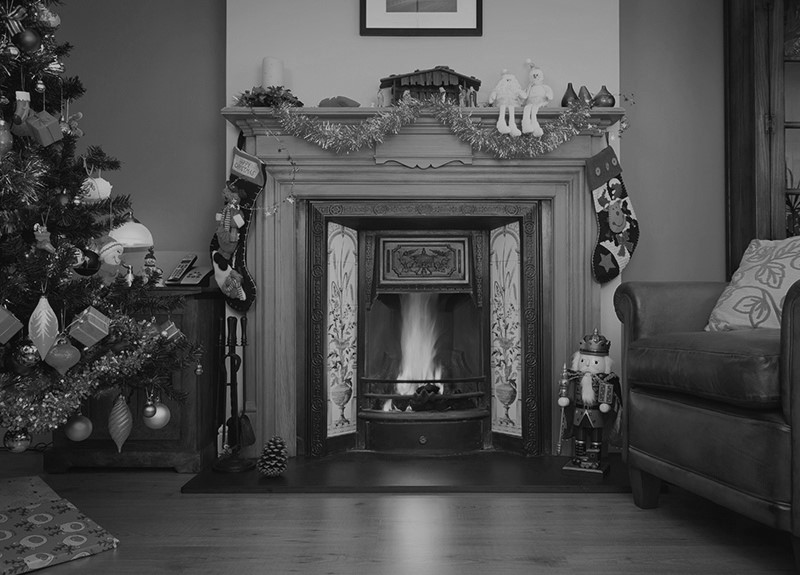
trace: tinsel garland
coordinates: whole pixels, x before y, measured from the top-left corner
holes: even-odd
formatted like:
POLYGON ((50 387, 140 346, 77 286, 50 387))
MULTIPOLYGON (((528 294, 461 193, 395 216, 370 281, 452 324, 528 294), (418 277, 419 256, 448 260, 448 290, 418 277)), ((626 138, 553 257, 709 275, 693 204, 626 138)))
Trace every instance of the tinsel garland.
POLYGON ((419 116, 424 103, 412 98, 405 98, 399 102, 398 106, 390 110, 381 112, 356 124, 333 123, 303 114, 294 114, 290 112, 291 106, 285 105, 274 108, 274 113, 284 131, 289 134, 315 144, 324 149, 331 149, 340 154, 354 152, 366 146, 372 146, 382 142, 387 135, 397 134, 403 126, 413 123, 419 116))
POLYGON ((451 103, 433 103, 433 112, 436 119, 449 128, 455 136, 472 147, 475 151, 485 151, 500 159, 521 158, 534 158, 551 152, 566 143, 585 130, 595 128, 590 121, 591 108, 581 102, 575 103, 569 107, 553 121, 542 125, 543 135, 538 137, 528 134, 517 137, 499 133, 495 126, 487 127, 473 121, 470 115, 464 114, 461 108, 451 103))
POLYGON ((170 346, 176 344, 166 341, 153 322, 144 320, 136 321, 127 316, 120 316, 112 321, 113 330, 126 336, 131 345, 117 352, 110 351, 91 361, 71 369, 65 377, 54 377, 46 371, 36 371, 24 376, 0 371, 0 428, 25 428, 31 433, 41 433, 57 428, 79 409, 81 403, 101 389, 108 388, 110 383, 136 377, 138 386, 154 385, 165 378, 170 378, 168 373, 146 379, 141 375, 155 358, 168 352, 170 346))
POLYGON ((407 96, 398 102, 397 106, 357 123, 350 124, 328 122, 299 113, 292 113, 290 105, 283 105, 273 108, 273 113, 284 131, 288 134, 315 144, 324 149, 346 154, 383 142, 387 135, 397 134, 403 126, 413 123, 421 114, 424 109, 430 109, 437 120, 451 130, 454 135, 478 151, 485 151, 500 159, 537 157, 551 152, 584 131, 596 127, 590 122, 591 107, 579 101, 569 107, 553 121, 543 124, 544 135, 538 137, 528 134, 518 137, 499 133, 494 124, 486 126, 474 119, 456 104, 433 100, 427 103, 407 96))

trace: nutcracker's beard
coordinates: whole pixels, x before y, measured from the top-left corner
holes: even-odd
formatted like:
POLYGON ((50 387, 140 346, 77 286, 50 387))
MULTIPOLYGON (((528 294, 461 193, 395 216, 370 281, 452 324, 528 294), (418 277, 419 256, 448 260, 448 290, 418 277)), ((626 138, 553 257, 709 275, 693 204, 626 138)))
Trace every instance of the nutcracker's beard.
POLYGON ((596 401, 596 397, 592 382, 592 373, 588 372, 584 372, 581 379, 581 397, 584 404, 589 406, 594 405, 596 401))

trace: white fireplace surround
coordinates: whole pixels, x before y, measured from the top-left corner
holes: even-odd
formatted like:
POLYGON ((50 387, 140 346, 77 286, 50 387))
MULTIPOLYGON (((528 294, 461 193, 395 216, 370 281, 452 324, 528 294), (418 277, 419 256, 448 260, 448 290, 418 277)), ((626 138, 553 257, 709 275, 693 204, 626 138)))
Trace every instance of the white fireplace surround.
MULTIPOLYGON (((542 250, 550 250, 549 286, 543 291, 543 304, 552 352, 549 364, 560 370, 584 335, 600 322, 600 287, 591 277, 590 260, 597 234, 591 195, 586 183, 585 161, 605 147, 604 129, 618 121, 624 112, 618 108, 595 109, 591 117, 598 129, 583 133, 550 153, 538 158, 499 160, 483 152, 476 152, 455 137, 447 127, 425 112, 418 120, 375 147, 341 155, 283 133, 269 109, 225 108, 222 115, 245 135, 245 151, 264 160, 269 175, 257 207, 280 206, 274 215, 260 209, 253 213, 247 242, 248 266, 256 282, 257 299, 249 314, 251 330, 247 370, 247 411, 256 423, 256 449, 275 434, 285 437, 291 456, 303 453, 308 424, 303 406, 298 405, 298 390, 308 379, 307 299, 309 280, 307 201, 375 200, 412 202, 417 201, 543 200, 549 203, 549 219, 542 222, 542 250), (298 200, 293 203, 285 201, 291 194, 298 200)), ((357 123, 379 111, 369 108, 302 108, 297 111, 331 122, 357 123)), ((470 110, 474 120, 493 127, 497 117, 497 109, 480 108, 470 110)), ((559 417, 552 416, 546 451, 550 453, 558 435, 559 417)), ((538 119, 545 125, 557 117, 564 109, 554 108, 541 111, 538 119)), ((558 372, 550 378, 556 386, 558 372)))

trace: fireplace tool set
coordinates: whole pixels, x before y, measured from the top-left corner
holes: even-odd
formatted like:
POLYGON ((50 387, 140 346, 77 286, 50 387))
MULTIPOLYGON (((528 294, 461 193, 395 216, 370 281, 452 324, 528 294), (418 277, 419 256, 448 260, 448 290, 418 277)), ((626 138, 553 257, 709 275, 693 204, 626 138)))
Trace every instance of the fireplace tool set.
POLYGON ((221 320, 220 337, 220 349, 223 356, 220 369, 221 383, 218 395, 217 427, 222 426, 223 443, 228 454, 218 457, 213 466, 215 471, 236 473, 249 470, 255 466, 255 462, 241 457, 240 450, 256 442, 251 422, 244 412, 246 405, 246 382, 244 378, 243 358, 247 344, 246 328, 248 319, 244 316, 239 320, 235 317, 229 317, 225 320, 221 320), (241 412, 239 406, 238 373, 242 368, 243 382, 243 404, 241 412), (226 391, 228 391, 230 399, 230 416, 225 421, 226 391), (237 340, 237 322, 241 322, 241 339, 237 340), (242 351, 241 357, 237 352, 237 345, 242 351), (226 363, 230 365, 226 370, 226 363))

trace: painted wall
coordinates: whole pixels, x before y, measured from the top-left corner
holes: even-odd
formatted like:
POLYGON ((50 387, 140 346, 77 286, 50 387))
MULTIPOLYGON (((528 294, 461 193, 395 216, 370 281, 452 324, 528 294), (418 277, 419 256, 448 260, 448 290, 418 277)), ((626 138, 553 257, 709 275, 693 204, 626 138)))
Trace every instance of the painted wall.
POLYGON ((635 103, 626 110, 631 124, 621 140, 623 177, 641 225, 641 238, 636 252, 623 274, 625 280, 725 280, 724 165, 724 105, 723 0, 669 0, 620 0, 620 71, 622 93, 634 95, 635 103))
POLYGON ((577 90, 583 83, 594 93, 604 84, 614 93, 618 92, 619 66, 618 0, 502 0, 502 10, 497 2, 484 2, 483 37, 379 37, 359 35, 359 0, 320 2, 316 0, 227 0, 227 57, 226 84, 229 104, 245 90, 261 84, 263 56, 280 58, 284 64, 284 84, 308 106, 315 106, 325 97, 345 95, 368 107, 374 103, 380 79, 391 75, 443 65, 482 81, 478 102, 485 102, 504 68, 516 74, 522 84, 527 85, 526 59, 530 59, 543 69, 546 83, 552 87, 559 103, 568 82, 572 82, 577 90))
POLYGON ((159 251, 200 251, 202 255, 214 230, 213 216, 220 204, 219 189, 227 174, 227 159, 236 135, 218 113, 240 93, 260 83, 263 55, 283 59, 285 84, 310 106, 327 96, 347 95, 369 106, 382 76, 443 64, 482 80, 481 100, 485 100, 502 67, 524 79, 526 57, 542 67, 559 100, 568 82, 634 95, 635 103, 626 110, 631 123, 620 144, 624 177, 644 232, 636 253, 623 275, 625 279, 724 278, 724 186, 722 0, 601 0, 504 0, 502 12, 486 8, 483 38, 390 38, 358 36, 358 0, 320 3, 313 0, 228 0, 227 6, 218 0, 69 0, 57 9, 63 20, 56 38, 74 44, 73 54, 66 60, 67 74, 80 76, 88 92, 72 109, 84 112, 82 145, 98 144, 123 162, 123 170, 109 175, 116 193, 133 193, 137 217, 151 227, 159 251))
POLYGON ((63 21, 55 37, 74 46, 71 56, 65 59, 66 76, 80 76, 87 94, 71 106, 70 112, 84 112, 80 125, 86 135, 79 141, 79 154, 89 145, 98 145, 122 162, 121 170, 103 175, 113 184, 112 194, 131 194, 136 217, 152 231, 159 263, 167 273, 183 252, 194 252, 208 260, 208 245, 215 229, 214 215, 222 204, 221 191, 226 178, 225 123, 219 112, 225 101, 224 77, 225 7, 219 0, 135 0, 69 0, 55 8, 63 21))

